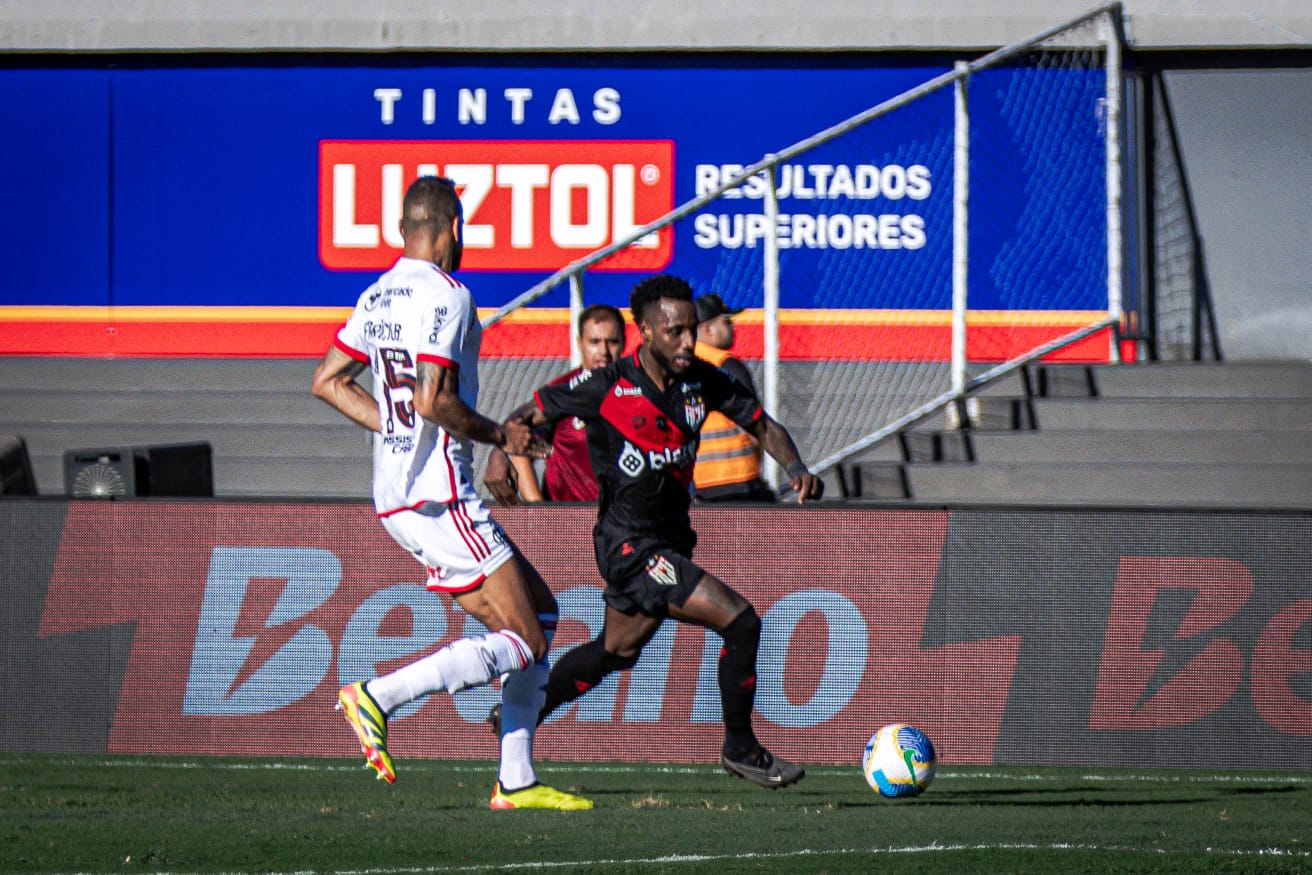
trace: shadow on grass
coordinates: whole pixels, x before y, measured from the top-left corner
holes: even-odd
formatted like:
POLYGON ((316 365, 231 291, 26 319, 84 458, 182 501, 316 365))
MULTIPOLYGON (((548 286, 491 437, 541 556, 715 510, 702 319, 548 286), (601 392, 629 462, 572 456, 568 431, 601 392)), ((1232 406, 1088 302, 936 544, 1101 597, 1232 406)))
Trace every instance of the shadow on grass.
POLYGON ((868 801, 843 801, 843 807, 862 808, 876 808, 889 805, 923 805, 940 807, 990 805, 1025 807, 1089 806, 1106 808, 1175 805, 1190 805, 1222 802, 1228 798, 1262 796, 1303 792, 1294 785, 1267 788, 1238 787, 1218 789, 1214 792, 1182 795, 1138 795, 1138 791, 1121 788, 1082 788, 1065 790, 1018 788, 1003 788, 992 790, 929 792, 921 796, 894 800, 874 798, 868 801))

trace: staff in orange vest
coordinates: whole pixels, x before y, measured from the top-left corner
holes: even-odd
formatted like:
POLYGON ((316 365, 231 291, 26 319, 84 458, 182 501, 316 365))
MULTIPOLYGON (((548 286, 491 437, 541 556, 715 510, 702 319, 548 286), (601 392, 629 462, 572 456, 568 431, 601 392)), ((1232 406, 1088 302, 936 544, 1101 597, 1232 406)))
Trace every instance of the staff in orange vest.
MULTIPOLYGON (((755 439, 721 413, 709 413, 702 426, 694 476, 695 498, 703 502, 755 501, 772 502, 776 500, 775 494, 760 477, 762 452, 755 439)), ((715 365, 758 394, 750 373, 744 364, 730 353, 734 340, 733 317, 743 310, 728 307, 718 294, 711 292, 696 298, 695 305, 699 322, 695 355, 715 365)))

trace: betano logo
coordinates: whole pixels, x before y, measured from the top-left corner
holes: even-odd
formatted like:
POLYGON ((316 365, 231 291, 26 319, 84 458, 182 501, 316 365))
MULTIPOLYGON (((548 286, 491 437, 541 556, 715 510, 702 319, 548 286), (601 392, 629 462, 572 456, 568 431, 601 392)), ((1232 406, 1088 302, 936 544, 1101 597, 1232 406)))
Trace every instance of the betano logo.
MULTIPOLYGON (((465 212, 464 269, 518 271, 556 270, 583 255, 623 239, 673 208, 673 141, 322 141, 320 142, 319 253, 324 267, 342 270, 382 270, 391 266, 402 250, 398 226, 405 187, 421 175, 445 175, 456 182, 465 212)), ((596 267, 600 270, 660 270, 672 260, 672 231, 667 228, 646 236, 596 267)))

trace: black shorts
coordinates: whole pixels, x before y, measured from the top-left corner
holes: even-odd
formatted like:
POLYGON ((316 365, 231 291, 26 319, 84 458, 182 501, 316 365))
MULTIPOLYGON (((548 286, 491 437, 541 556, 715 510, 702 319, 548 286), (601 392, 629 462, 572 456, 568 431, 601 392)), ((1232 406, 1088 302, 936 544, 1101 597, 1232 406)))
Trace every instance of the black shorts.
POLYGON ((609 606, 627 615, 639 613, 658 618, 668 617, 670 603, 680 608, 706 573, 690 557, 663 539, 640 537, 612 540, 598 536, 594 541, 598 566, 606 585, 603 596, 609 606))

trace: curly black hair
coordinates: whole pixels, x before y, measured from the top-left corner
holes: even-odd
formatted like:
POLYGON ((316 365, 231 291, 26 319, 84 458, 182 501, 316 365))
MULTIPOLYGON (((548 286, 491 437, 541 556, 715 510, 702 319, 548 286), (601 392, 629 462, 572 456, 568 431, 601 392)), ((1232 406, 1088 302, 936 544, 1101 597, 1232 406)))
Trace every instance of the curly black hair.
POLYGON ((647 309, 663 298, 687 301, 693 301, 693 290, 685 280, 668 274, 662 274, 645 279, 637 284, 632 291, 630 299, 630 310, 636 323, 644 322, 647 309))

